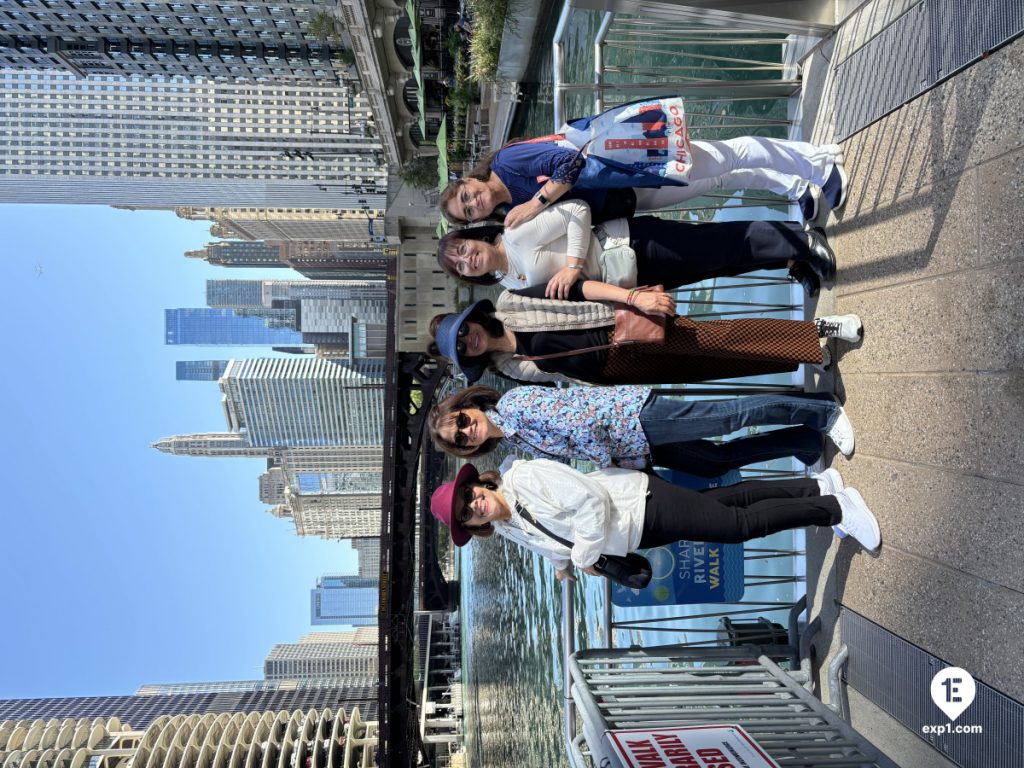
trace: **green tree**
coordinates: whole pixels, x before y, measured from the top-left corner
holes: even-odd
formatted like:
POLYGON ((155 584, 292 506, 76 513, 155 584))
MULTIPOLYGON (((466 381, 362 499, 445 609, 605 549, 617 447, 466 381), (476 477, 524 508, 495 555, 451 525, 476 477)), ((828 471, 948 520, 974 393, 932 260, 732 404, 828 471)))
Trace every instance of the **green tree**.
POLYGON ((406 183, 418 189, 424 190, 435 189, 438 185, 439 180, 436 157, 420 156, 403 166, 399 172, 400 178, 406 183))
POLYGON ((331 13, 326 11, 319 11, 310 20, 308 29, 311 34, 322 41, 327 42, 336 42, 341 40, 341 27, 339 19, 331 13))

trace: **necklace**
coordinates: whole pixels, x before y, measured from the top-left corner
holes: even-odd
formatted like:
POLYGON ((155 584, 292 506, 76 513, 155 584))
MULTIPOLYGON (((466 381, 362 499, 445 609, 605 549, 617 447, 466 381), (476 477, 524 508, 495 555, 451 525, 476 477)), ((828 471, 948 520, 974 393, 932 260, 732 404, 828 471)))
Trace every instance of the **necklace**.
MULTIPOLYGON (((504 247, 503 238, 498 238, 495 242, 495 246, 499 248, 499 252, 505 261, 505 270, 495 270, 494 273, 498 277, 499 281, 509 274, 509 268, 511 265, 511 261, 507 252, 504 247)), ((519 272, 514 277, 521 283, 526 281, 526 277, 525 273, 519 272)))

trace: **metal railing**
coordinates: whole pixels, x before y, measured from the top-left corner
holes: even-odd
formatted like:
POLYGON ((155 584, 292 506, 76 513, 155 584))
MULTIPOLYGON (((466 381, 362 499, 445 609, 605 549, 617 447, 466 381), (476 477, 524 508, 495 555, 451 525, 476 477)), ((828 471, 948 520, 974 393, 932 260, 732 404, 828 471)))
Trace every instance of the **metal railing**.
MULTIPOLYGON (((567 118, 567 98, 572 95, 591 94, 591 103, 583 110, 596 114, 614 105, 648 96, 671 94, 686 97, 688 131, 693 139, 726 139, 742 135, 768 134, 786 138, 793 132, 792 105, 801 88, 797 65, 785 52, 802 40, 799 36, 822 36, 832 31, 829 25, 774 18, 733 13, 703 8, 691 8, 671 2, 616 2, 612 4, 644 14, 640 16, 605 11, 593 39, 593 70, 589 80, 569 80, 565 50, 574 13, 593 13, 587 0, 565 0, 552 43, 553 67, 553 128, 557 133, 567 118)), ((753 195, 709 194, 673 211, 699 213, 717 208, 728 199, 731 207, 757 208, 787 203, 781 198, 762 192, 753 195)))
POLYGON ((687 105, 715 106, 719 109, 693 113, 706 116, 708 129, 744 127, 747 133, 759 127, 789 126, 787 119, 722 114, 719 110, 723 104, 769 99, 787 99, 799 90, 799 80, 788 73, 780 57, 768 55, 784 43, 787 33, 776 29, 737 29, 730 23, 708 20, 702 23, 689 14, 677 20, 639 18, 608 12, 604 14, 594 41, 594 69, 592 82, 567 82, 565 74, 565 40, 571 14, 579 7, 575 0, 565 0, 553 40, 554 115, 555 131, 565 120, 565 98, 569 93, 592 92, 595 113, 605 110, 606 102, 613 103, 667 92, 688 97, 687 105), (723 50, 738 46, 764 48, 765 57, 724 55, 723 50))
POLYGON ((677 20, 638 18, 610 12, 604 13, 594 41, 594 68, 591 82, 567 82, 565 66, 565 44, 570 18, 579 5, 575 0, 565 0, 553 40, 554 118, 556 131, 565 120, 565 97, 571 93, 593 93, 594 113, 604 111, 606 104, 667 92, 688 97, 688 106, 717 107, 693 114, 705 116, 703 128, 744 128, 746 133, 765 127, 786 127, 790 122, 784 118, 721 113, 722 105, 760 100, 787 99, 799 90, 800 81, 776 53, 786 40, 787 32, 777 29, 737 29, 733 24, 718 20, 699 21, 688 14, 677 20), (728 50, 740 46, 753 50, 746 56, 729 55, 728 50))

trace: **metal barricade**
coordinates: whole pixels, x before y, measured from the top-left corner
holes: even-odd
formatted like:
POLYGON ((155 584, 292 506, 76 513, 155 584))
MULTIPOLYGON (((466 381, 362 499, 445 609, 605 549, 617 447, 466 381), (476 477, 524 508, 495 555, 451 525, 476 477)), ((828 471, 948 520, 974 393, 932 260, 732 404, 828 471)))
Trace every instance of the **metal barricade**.
POLYGON ((606 734, 617 731, 691 726, 740 725, 760 748, 782 766, 872 766, 897 768, 887 757, 801 685, 802 675, 785 672, 757 647, 693 649, 681 646, 662 646, 645 649, 580 651, 570 658, 566 668, 567 713, 576 708, 582 720, 583 733, 566 734, 571 763, 578 768, 591 764, 611 768, 623 765, 606 734))

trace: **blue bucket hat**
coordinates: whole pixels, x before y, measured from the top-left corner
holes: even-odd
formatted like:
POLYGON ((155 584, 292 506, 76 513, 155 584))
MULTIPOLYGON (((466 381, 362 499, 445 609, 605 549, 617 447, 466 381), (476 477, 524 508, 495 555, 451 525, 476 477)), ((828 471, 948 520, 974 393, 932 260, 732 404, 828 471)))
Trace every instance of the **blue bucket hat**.
POLYGON ((494 306, 491 301, 484 299, 474 302, 458 315, 452 313, 445 316, 441 321, 438 326, 435 338, 439 351, 451 361, 456 372, 460 371, 466 376, 467 381, 471 384, 479 380, 485 371, 485 365, 466 365, 459 360, 457 352, 458 332, 468 316, 474 312, 478 307, 485 313, 494 313, 494 306))

